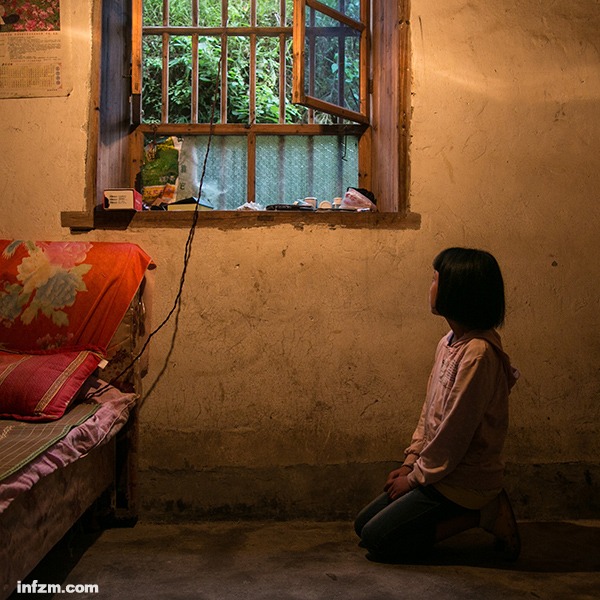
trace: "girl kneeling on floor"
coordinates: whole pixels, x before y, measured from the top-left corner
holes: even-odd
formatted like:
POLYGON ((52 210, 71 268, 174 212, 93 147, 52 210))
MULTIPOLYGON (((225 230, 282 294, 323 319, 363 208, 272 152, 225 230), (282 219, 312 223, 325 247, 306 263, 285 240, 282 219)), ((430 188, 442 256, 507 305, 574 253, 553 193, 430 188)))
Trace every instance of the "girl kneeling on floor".
POLYGON ((355 529, 361 540, 361 545, 369 550, 369 558, 385 561, 419 559, 437 542, 469 528, 482 527, 493 534, 502 547, 506 558, 517 559, 520 549, 519 533, 510 504, 502 486, 504 466, 502 452, 508 426, 508 396, 518 376, 502 347, 496 328, 504 322, 505 303, 503 278, 496 259, 486 251, 463 248, 448 248, 440 253, 433 262, 433 278, 430 290, 431 313, 445 317, 451 330, 438 344, 422 411, 403 464, 389 474, 382 494, 361 511, 355 520, 355 529))

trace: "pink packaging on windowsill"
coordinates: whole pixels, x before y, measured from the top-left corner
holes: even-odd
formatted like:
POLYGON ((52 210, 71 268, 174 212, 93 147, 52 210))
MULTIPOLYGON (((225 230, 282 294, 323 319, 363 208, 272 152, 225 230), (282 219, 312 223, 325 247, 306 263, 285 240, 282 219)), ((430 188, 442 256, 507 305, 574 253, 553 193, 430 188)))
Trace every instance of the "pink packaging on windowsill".
POLYGON ((134 189, 130 188, 117 188, 115 189, 108 189, 104 191, 103 208, 109 210, 131 210, 142 211, 142 195, 134 189))

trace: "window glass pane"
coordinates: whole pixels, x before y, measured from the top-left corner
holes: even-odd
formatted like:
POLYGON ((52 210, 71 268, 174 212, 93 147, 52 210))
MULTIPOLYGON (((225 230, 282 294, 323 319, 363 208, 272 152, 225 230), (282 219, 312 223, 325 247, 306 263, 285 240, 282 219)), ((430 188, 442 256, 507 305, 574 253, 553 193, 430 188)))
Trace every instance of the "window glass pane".
POLYGON ((249 65, 250 47, 249 38, 241 37, 229 37, 228 44, 227 85, 228 95, 227 118, 229 123, 249 123, 249 65))
POLYGON ((257 136, 256 192, 256 201, 263 206, 276 203, 290 203, 308 196, 315 196, 320 201, 326 200, 331 202, 336 196, 343 196, 347 186, 357 187, 358 177, 358 139, 354 136, 257 136))
POLYGON ((192 26, 193 23, 192 18, 192 13, 191 0, 170 0, 169 5, 169 25, 174 26, 192 26))
POLYGON ((360 0, 320 0, 321 3, 342 13, 356 20, 360 20, 360 0))
POLYGON ((360 37, 357 31, 322 14, 309 10, 308 18, 312 18, 311 27, 306 27, 305 84, 305 88, 312 97, 359 112, 360 100, 360 37))
POLYGON ((356 187, 358 183, 358 138, 354 136, 322 136, 314 139, 313 157, 314 167, 313 185, 315 192, 311 195, 321 194, 321 198, 329 201, 338 196, 343 196, 348 186, 356 187))
POLYGON ((228 26, 233 27, 250 26, 250 0, 228 0, 228 26))
POLYGON ((144 36, 142 40, 143 64, 144 65, 142 82, 143 88, 142 99, 143 121, 147 123, 156 123, 161 121, 161 104, 162 82, 161 78, 162 68, 162 40, 160 36, 144 36))
POLYGON ((343 61, 340 61, 343 72, 340 72, 341 94, 344 99, 343 106, 360 113, 360 38, 355 35, 344 39, 345 45, 343 61))
MULTIPOLYGON (((247 159, 246 138, 242 136, 214 136, 211 141, 201 199, 208 201, 217 210, 233 210, 247 202, 247 159)), ((208 140, 208 136, 185 136, 183 140, 180 153, 179 164, 179 176, 177 184, 177 200, 198 196, 198 191, 208 140)))
POLYGON ((169 101, 169 115, 168 122, 173 123, 189 123, 191 120, 191 91, 192 61, 191 36, 171 36, 169 43, 169 89, 168 93, 169 101))

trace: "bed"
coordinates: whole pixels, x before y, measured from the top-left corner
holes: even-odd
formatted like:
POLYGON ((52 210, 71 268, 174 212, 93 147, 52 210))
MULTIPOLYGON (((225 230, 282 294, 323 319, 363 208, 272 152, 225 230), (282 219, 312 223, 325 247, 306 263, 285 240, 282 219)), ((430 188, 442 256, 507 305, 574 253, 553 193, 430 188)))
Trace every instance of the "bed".
POLYGON ((4 600, 84 513, 94 506, 102 511, 103 522, 135 523, 137 516, 136 472, 137 402, 141 393, 141 381, 147 362, 147 351, 138 356, 147 339, 152 262, 149 256, 135 244, 99 242, 37 242, 0 239, 0 600, 4 600))

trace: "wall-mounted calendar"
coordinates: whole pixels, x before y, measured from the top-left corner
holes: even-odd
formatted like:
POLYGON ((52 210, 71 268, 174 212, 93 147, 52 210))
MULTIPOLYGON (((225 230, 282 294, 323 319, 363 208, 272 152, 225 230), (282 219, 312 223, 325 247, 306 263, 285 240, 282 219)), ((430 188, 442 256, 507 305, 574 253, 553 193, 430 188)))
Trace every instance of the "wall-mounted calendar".
POLYGON ((71 92, 70 61, 70 41, 71 31, 64 17, 69 12, 64 9, 65 0, 0 0, 0 98, 66 96, 71 92))

